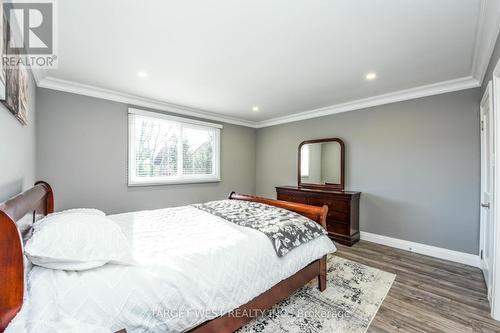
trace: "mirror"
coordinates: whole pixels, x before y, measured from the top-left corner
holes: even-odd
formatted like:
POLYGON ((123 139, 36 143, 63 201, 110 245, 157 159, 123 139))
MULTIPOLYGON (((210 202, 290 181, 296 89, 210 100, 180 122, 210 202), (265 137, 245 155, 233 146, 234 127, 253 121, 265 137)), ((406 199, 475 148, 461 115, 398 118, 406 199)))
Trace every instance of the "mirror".
POLYGON ((304 187, 310 187, 329 188, 339 190, 344 190, 344 145, 343 141, 337 138, 326 139, 305 141, 299 145, 298 185, 304 187))

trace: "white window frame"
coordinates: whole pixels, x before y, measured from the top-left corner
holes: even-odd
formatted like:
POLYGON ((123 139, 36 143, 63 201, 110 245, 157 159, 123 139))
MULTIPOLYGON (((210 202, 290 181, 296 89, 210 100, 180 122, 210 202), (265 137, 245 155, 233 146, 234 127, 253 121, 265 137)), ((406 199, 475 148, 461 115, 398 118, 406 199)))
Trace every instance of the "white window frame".
MULTIPOLYGON (((221 182, 220 167, 221 158, 220 153, 220 133, 223 125, 196 120, 154 112, 146 111, 133 108, 129 108, 128 113, 128 186, 132 187, 139 186, 170 185, 168 184, 184 184, 221 182), (135 115, 172 121, 180 123, 182 128, 183 126, 191 128, 205 128, 209 127, 215 129, 215 149, 214 154, 215 158, 213 162, 214 173, 210 175, 181 175, 162 177, 137 177, 135 170, 135 140, 134 117, 135 115)), ((182 161, 178 161, 181 168, 177 170, 182 170, 182 161)))

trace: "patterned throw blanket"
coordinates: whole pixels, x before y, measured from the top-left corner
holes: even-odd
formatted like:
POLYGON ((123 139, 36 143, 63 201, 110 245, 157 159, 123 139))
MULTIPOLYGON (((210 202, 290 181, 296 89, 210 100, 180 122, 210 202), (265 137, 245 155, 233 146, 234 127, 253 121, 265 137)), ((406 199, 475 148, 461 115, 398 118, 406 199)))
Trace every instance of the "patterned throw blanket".
POLYGON ((197 204, 191 205, 194 207, 222 218, 238 225, 254 229, 263 233, 270 239, 276 252, 278 257, 282 257, 293 249, 307 242, 327 233, 323 227, 317 223, 301 215, 291 211, 265 204, 240 200, 222 200, 220 201, 214 201, 202 204, 197 204))

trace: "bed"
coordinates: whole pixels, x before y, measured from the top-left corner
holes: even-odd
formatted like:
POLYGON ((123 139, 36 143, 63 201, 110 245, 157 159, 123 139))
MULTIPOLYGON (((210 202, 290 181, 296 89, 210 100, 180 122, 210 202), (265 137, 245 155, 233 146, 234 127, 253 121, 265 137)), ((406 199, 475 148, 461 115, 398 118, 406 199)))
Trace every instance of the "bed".
MULTIPOLYGON (((139 327, 143 319, 131 320, 136 314, 131 309, 140 305, 144 309, 154 311, 154 304, 160 304, 159 309, 172 308, 172 304, 187 304, 193 312, 188 316, 169 317, 168 326, 162 326, 162 319, 152 318, 148 330, 137 329, 137 332, 183 331, 196 332, 233 332, 317 277, 320 291, 326 289, 326 254, 336 249, 326 236, 302 245, 281 258, 269 254, 272 248, 266 237, 255 230, 234 225, 216 216, 188 206, 169 209, 120 214, 110 216, 122 229, 134 247, 142 262, 157 279, 151 281, 151 276, 143 277, 143 267, 115 267, 111 265, 89 272, 66 272, 34 267, 32 274, 38 273, 37 278, 48 276, 57 288, 53 293, 62 295, 59 300, 52 295, 50 283, 39 290, 36 300, 42 300, 50 296, 58 304, 67 302, 66 309, 78 309, 78 315, 89 320, 94 318, 97 322, 105 317, 115 318, 113 323, 99 323, 116 331, 125 332, 124 327, 139 327), (92 280, 93 275, 104 281, 118 281, 117 276, 125 276, 118 282, 112 282, 116 292, 112 301, 125 305, 119 312, 110 300, 99 300, 99 311, 107 312, 105 316, 96 315, 98 311, 80 300, 84 298, 79 289, 87 290, 88 299, 97 299, 105 292, 102 286, 94 284, 92 288, 81 283, 81 288, 65 291, 63 287, 77 281, 92 280), (140 297, 124 292, 131 284, 140 297), (138 299, 137 304, 124 304, 131 299, 138 299), (208 313, 196 312, 210 307, 212 311, 208 313), (224 240, 217 235, 222 231, 225 236, 224 240), (148 293, 154 297, 144 297, 148 293), (67 295, 73 295, 72 301, 67 295)), ((48 183, 39 182, 32 188, 0 205, 0 332, 4 331, 10 322, 21 315, 26 282, 23 245, 32 236, 32 226, 35 221, 54 211, 54 201, 52 189, 48 183)), ((298 213, 326 227, 327 206, 318 207, 239 194, 232 192, 228 199, 260 203, 281 208, 298 213)), ((38 315, 43 316, 44 311, 38 311, 38 315)))

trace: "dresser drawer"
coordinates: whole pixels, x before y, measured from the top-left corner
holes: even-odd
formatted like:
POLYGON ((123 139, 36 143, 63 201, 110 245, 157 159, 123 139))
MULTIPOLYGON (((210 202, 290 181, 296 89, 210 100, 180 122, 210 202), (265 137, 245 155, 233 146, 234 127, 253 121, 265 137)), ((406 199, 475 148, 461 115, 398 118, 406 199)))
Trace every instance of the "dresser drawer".
POLYGON ((327 219, 330 220, 338 221, 344 223, 348 223, 350 218, 349 215, 350 214, 346 211, 340 211, 330 210, 330 208, 327 214, 327 219))
POLYGON ((349 203, 346 201, 342 200, 338 200, 325 198, 312 197, 308 199, 308 203, 311 205, 320 206, 327 205, 329 208, 329 210, 336 211, 348 211, 349 207, 349 203))
POLYGON ((350 231, 349 230, 349 226, 348 224, 338 223, 327 221, 327 231, 330 232, 337 234, 344 235, 349 235, 350 231))
POLYGON ((287 193, 278 193, 277 198, 279 200, 287 201, 291 202, 307 204, 307 199, 303 196, 299 195, 295 195, 287 193))

